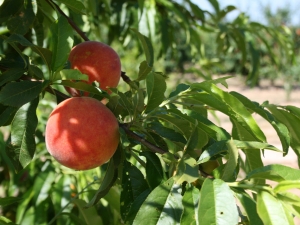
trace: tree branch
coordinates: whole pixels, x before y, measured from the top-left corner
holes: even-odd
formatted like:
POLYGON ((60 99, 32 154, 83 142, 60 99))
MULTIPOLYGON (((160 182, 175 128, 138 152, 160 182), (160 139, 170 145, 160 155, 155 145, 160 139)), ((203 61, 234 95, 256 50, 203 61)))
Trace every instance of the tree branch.
POLYGON ((119 123, 119 126, 124 129, 124 130, 128 136, 129 136, 135 140, 139 141, 141 144, 145 146, 153 152, 155 153, 164 154, 169 152, 165 150, 164 150, 150 142, 143 138, 138 135, 130 130, 128 126, 129 125, 119 123))

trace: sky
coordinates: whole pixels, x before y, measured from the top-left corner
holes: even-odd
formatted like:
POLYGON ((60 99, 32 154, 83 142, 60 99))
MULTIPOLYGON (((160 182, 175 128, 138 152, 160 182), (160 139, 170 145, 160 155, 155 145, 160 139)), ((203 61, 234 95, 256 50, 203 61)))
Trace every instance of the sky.
MULTIPOLYGON (((221 8, 223 8, 228 5, 233 5, 237 7, 240 11, 244 12, 248 15, 250 16, 251 20, 264 23, 264 18, 262 15, 262 10, 263 6, 269 5, 271 8, 272 12, 277 12, 275 11, 279 8, 283 8, 287 7, 291 9, 292 17, 292 24, 295 25, 299 25, 300 23, 300 1, 298 0, 219 0, 219 5, 220 3, 221 8)), ((212 9, 210 4, 209 4, 207 0, 194 0, 192 1, 200 6, 200 8, 210 10, 212 9)), ((239 13, 237 12, 230 12, 232 13, 228 14, 228 19, 233 18, 239 13)))

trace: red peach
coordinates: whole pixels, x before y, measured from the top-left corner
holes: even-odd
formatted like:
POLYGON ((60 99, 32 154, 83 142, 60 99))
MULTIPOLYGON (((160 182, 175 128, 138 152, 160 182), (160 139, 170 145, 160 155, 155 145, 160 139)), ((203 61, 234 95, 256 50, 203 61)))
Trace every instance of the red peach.
MULTIPOLYGON (((117 53, 109 46, 103 43, 95 41, 87 41, 79 44, 73 47, 71 51, 68 59, 70 62, 72 69, 78 69, 82 73, 88 75, 89 79, 87 83, 91 84, 92 82, 96 81, 100 83, 100 87, 102 90, 106 90, 110 87, 116 87, 119 82, 121 74, 121 64, 120 59, 117 53)), ((70 88, 65 89, 73 96, 78 96, 79 92, 70 88)))
POLYGON ((119 142, 119 129, 118 122, 113 113, 103 104, 98 100, 88 97, 73 97, 61 102, 51 113, 47 122, 45 135, 47 151, 61 164, 67 167, 77 170, 88 170, 100 166, 108 161, 112 157, 116 150, 119 142))

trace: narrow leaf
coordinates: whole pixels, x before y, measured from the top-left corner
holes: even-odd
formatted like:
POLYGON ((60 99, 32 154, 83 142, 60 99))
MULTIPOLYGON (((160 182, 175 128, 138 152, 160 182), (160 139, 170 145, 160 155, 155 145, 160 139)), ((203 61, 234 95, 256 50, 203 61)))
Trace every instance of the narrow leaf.
POLYGON ((36 110, 39 100, 37 97, 36 99, 22 106, 17 112, 12 122, 11 129, 11 148, 13 149, 14 161, 18 160, 23 168, 28 165, 31 161, 35 152, 36 143, 35 142, 35 132, 38 122, 36 114, 36 110))
POLYGON ((222 173, 221 179, 225 181, 234 181, 236 178, 237 174, 235 174, 236 167, 238 166, 238 158, 239 156, 238 149, 233 140, 229 140, 226 144, 228 149, 228 159, 223 170, 223 175, 222 173))
POLYGON ((38 97, 38 96, 41 92, 43 88, 43 84, 42 82, 34 81, 22 81, 20 82, 15 82, 9 83, 3 87, 0 93, 0 104, 16 107, 20 107, 26 103, 27 103, 38 97))
POLYGON ((73 44, 73 30, 72 28, 65 17, 61 16, 58 19, 50 28, 52 35, 52 50, 53 54, 52 55, 51 68, 53 72, 63 67, 67 60, 71 49, 71 47, 73 44))
POLYGON ((132 28, 131 30, 135 32, 135 33, 139 39, 141 41, 144 52, 146 56, 146 60, 148 64, 149 67, 153 67, 154 59, 154 54, 153 47, 149 38, 148 38, 142 34, 137 30, 132 28))
POLYGON ((263 179, 267 179, 280 182, 280 181, 287 180, 299 180, 300 178, 300 170, 289 167, 283 165, 275 164, 271 164, 273 165, 269 165, 259 168, 258 168, 252 171, 247 175, 246 179, 255 178, 263 179))
POLYGON ((164 93, 166 90, 166 83, 164 78, 161 74, 153 72, 149 74, 146 79, 146 85, 147 95, 148 99, 147 104, 145 111, 145 113, 147 113, 151 111, 160 105, 163 101, 165 97, 164 98, 164 93))
POLYGON ((12 68, 14 69, 9 69, 4 72, 1 74, 0 75, 0 86, 2 86, 7 83, 11 81, 13 81, 17 80, 23 75, 26 70, 18 68, 12 68))
POLYGON ((258 114, 271 124, 277 133, 280 139, 282 146, 283 151, 287 153, 290 143, 290 139, 289 132, 287 128, 284 124, 280 122, 267 110, 266 110, 256 102, 253 102, 246 97, 236 92, 230 92, 230 94, 231 94, 237 98, 249 109, 258 114))
POLYGON ((86 203, 84 200, 80 199, 73 199, 74 202, 78 208, 79 212, 81 216, 80 218, 86 223, 86 225, 102 224, 102 220, 100 216, 99 216, 95 207, 85 208, 86 203))
POLYGON ((156 154, 151 152, 143 152, 139 155, 145 156, 146 158, 146 178, 151 189, 153 189, 155 188, 162 183, 165 179, 164 171, 163 170, 160 160, 156 154))
POLYGON ((87 80, 89 79, 88 75, 84 74, 82 74, 79 70, 75 69, 64 69, 60 71, 59 72, 62 80, 87 80))
POLYGON ((5 206, 19 202, 23 200, 23 198, 19 197, 3 197, 5 198, 0 198, 0 204, 2 207, 5 206))
POLYGON ((274 190, 277 194, 278 192, 282 192, 292 189, 300 189, 300 180, 284 180, 286 181, 282 181, 279 183, 274 187, 274 190))
POLYGON ((139 81, 144 80, 151 71, 152 70, 152 66, 151 68, 146 61, 144 61, 140 64, 139 69, 138 76, 137 80, 139 81))
POLYGON ((228 115, 231 119, 236 121, 243 126, 252 134, 257 138, 257 140, 265 142, 266 138, 264 134, 254 119, 251 114, 239 100, 229 93, 224 91, 219 88, 214 84, 210 82, 203 82, 201 83, 196 83, 191 85, 191 88, 202 89, 206 91, 212 98, 204 98, 203 99, 204 95, 201 100, 205 103, 215 108, 228 115), (217 100, 218 104, 215 103, 215 100, 217 100))

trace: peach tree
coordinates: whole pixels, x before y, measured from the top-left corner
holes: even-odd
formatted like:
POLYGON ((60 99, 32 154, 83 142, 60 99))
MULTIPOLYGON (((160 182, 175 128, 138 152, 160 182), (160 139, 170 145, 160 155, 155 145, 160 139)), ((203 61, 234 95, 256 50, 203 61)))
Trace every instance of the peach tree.
MULTIPOLYGON (((154 37, 155 32, 144 33, 154 25, 161 26, 160 28, 186 30, 193 34, 190 40, 192 48, 196 49, 198 29, 210 32, 214 24, 218 27, 218 20, 232 10, 233 5, 221 10, 215 0, 210 1, 217 11, 209 22, 205 19, 208 13, 190 1, 185 1, 189 8, 174 1, 119 1, 35 0, 3 0, 0 6, 0 123, 1 127, 0 144, 0 224, 189 224, 216 224, 220 225, 251 224, 294 224, 294 217, 300 217, 300 197, 290 190, 300 188, 300 173, 298 169, 279 164, 263 164, 264 151, 277 151, 280 158, 292 151, 299 157, 300 143, 298 132, 300 125, 300 109, 291 105, 275 105, 266 101, 260 104, 236 92, 227 92, 227 77, 192 82, 180 83, 173 87, 168 75, 157 69, 158 59, 168 51, 170 46, 176 45, 176 36, 161 36, 164 45, 154 37), (51 111, 72 96, 66 91, 65 87, 75 89, 98 101, 106 100, 106 106, 118 121, 120 140, 114 155, 103 165, 91 170, 78 171, 62 166, 48 153, 45 141, 45 128, 51 111), (108 90, 101 89, 99 82, 87 83, 88 77, 79 70, 71 68, 68 58, 73 46, 88 40, 105 41, 119 52, 121 63, 131 56, 130 63, 136 72, 122 71, 119 85, 108 90), (265 133, 254 118, 255 113, 268 122, 275 130, 281 143, 280 147, 268 143, 265 133), (210 114, 214 112, 221 112, 231 120, 232 130, 227 130, 212 120, 210 114), (148 18, 140 21, 149 21, 144 26, 134 19, 138 16, 148 18), (166 17, 168 11, 175 13, 176 19, 166 17), (118 31, 118 43, 114 31, 118 31), (118 23, 113 23, 115 18, 119 18, 118 23), (155 22, 154 14, 159 20, 155 22)), ((101 131, 88 134, 94 139, 107 138, 102 135, 107 127, 103 126, 101 131)), ((246 37, 241 35, 234 40, 244 44, 246 37)), ((230 46, 231 34, 224 31, 230 46)), ((245 48, 240 48, 245 58, 248 53, 245 48)), ((90 110, 79 109, 88 116, 90 110)), ((219 44, 226 40, 219 36, 219 44)), ((252 26, 265 27, 258 23, 252 26)), ((237 29, 233 23, 231 29, 237 29)))

